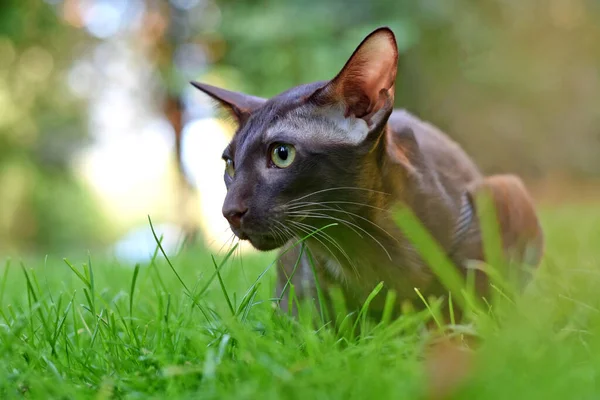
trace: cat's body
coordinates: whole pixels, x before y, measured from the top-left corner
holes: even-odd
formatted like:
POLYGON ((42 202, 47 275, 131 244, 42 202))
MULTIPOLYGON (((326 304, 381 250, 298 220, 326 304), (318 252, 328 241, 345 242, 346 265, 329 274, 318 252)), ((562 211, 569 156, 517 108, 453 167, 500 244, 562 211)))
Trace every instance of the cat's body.
MULTIPOLYGON (((405 110, 394 110, 389 119, 385 135, 390 163, 377 172, 382 179, 373 180, 373 191, 370 195, 369 205, 377 204, 377 208, 367 207, 355 213, 369 219, 354 218, 352 222, 368 232, 373 238, 366 234, 354 243, 345 243, 346 257, 322 237, 307 240, 307 247, 311 253, 323 288, 340 282, 349 308, 358 308, 378 283, 385 282, 385 289, 394 289, 399 301, 416 300, 416 288, 424 294, 445 295, 445 290, 387 213, 397 203, 408 206, 417 216, 458 267, 464 272, 468 261, 484 260, 479 223, 472 199, 483 186, 494 189, 506 251, 514 254, 529 265, 538 265, 542 252, 542 235, 532 203, 519 178, 511 175, 484 177, 461 147, 433 125, 422 121, 405 110), (404 150, 415 146, 420 151, 416 154, 404 150), (356 272, 348 258, 361 267, 356 272), (527 260, 524 247, 532 249, 527 260), (385 243, 387 254, 377 242, 385 243), (336 252, 336 259, 331 257, 332 252, 336 252), (413 171, 407 173, 408 165, 413 171)), ((291 249, 284 248, 279 262, 278 293, 282 291, 296 266, 292 281, 300 298, 316 296, 315 281, 308 256, 304 254, 296 267, 302 249, 298 246, 291 249)), ((383 310, 385 295, 375 297, 369 309, 378 314, 383 310)), ((486 294, 486 282, 482 273, 477 272, 477 282, 480 294, 486 294)), ((288 309, 288 298, 284 293, 282 307, 288 309)), ((343 239, 336 237, 334 232, 328 231, 338 242, 343 243, 343 239)))
MULTIPOLYGON (((341 286, 350 307, 358 307, 380 281, 396 292, 398 300, 414 299, 416 287, 424 294, 444 294, 443 288, 393 220, 391 210, 400 205, 409 207, 460 269, 464 271, 468 260, 484 260, 474 199, 480 191, 490 193, 497 207, 505 254, 514 259, 536 265, 541 257, 542 235, 532 203, 520 180, 512 175, 484 178, 472 161, 458 145, 435 127, 402 110, 392 110, 397 62, 397 51, 393 34, 388 29, 379 29, 367 37, 334 80, 299 86, 268 100, 227 91, 202 84, 194 84, 230 110, 241 126, 223 155, 227 163, 225 181, 229 191, 222 210, 237 237, 249 240, 259 250, 283 249, 279 264, 279 290, 284 289, 289 278, 300 296, 315 296, 312 270, 308 257, 312 257, 322 284, 336 283, 341 286), (301 247, 289 248, 290 244, 307 235, 306 250, 299 259, 301 247)), ((375 312, 382 310, 384 296, 378 296, 370 308, 375 312)), ((477 281, 481 293, 486 292, 485 278, 477 281)))

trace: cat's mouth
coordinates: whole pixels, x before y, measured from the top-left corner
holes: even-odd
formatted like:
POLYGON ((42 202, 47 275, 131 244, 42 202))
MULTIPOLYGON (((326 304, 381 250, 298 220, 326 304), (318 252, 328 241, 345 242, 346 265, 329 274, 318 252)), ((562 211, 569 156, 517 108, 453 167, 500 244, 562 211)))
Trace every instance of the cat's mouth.
POLYGON ((255 248, 260 251, 268 251, 273 250, 282 246, 290 239, 280 235, 275 235, 267 233, 249 232, 241 231, 239 232, 234 232, 239 239, 249 241, 251 245, 255 248))

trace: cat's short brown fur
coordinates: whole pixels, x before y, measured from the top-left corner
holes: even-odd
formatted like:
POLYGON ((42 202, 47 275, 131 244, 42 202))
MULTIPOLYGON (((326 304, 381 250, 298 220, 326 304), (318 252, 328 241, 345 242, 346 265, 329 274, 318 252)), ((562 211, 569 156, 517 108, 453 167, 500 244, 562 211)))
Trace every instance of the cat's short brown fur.
MULTIPOLYGON (((399 301, 415 298, 415 287, 425 294, 444 294, 443 288, 392 218, 391 210, 398 205, 409 206, 462 272, 470 260, 484 260, 475 200, 479 193, 489 193, 496 206, 505 254, 513 260, 535 266, 540 262, 543 246, 542 234, 531 199, 520 179, 511 175, 484 177, 460 146, 435 127, 402 110, 393 110, 398 53, 393 32, 382 27, 366 37, 337 76, 331 80, 302 85, 267 100, 198 83, 192 83, 228 109, 238 122, 239 128, 223 155, 227 163, 225 178, 228 191, 222 210, 238 238, 249 240, 256 249, 267 250, 281 247, 278 291, 282 290, 290 278, 298 296, 314 296, 314 282, 309 256, 313 259, 322 284, 336 283, 340 285, 350 307, 358 307, 377 284, 383 280, 386 289, 395 289, 399 301), (297 239, 332 224, 306 240, 307 251, 300 255, 300 246, 289 248, 297 239)), ((379 295, 371 305, 372 312, 382 311, 384 295, 379 295)), ((478 280, 480 293, 486 293, 486 280, 478 280)), ((289 307, 285 295, 282 307, 289 307)))

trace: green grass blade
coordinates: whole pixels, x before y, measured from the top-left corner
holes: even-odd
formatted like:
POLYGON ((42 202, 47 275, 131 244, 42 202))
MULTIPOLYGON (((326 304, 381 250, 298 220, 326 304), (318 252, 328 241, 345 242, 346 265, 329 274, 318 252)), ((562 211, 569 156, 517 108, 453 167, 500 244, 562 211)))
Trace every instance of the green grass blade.
POLYGON ((286 277, 287 279, 285 284, 281 291, 281 292, 278 299, 277 300, 278 304, 282 300, 284 295, 294 276, 300 263, 306 249, 306 244, 302 241, 300 252, 292 270, 292 272, 289 277, 286 277))
MULTIPOLYGON (((33 312, 34 308, 36 310, 43 327, 45 336, 47 341, 52 347, 53 353, 55 350, 51 342, 51 334, 47 319, 38 300, 38 297, 36 293, 29 274, 28 275, 27 271, 25 267, 22 262, 21 265, 22 269, 25 276, 28 294, 29 294, 35 303, 35 307, 30 306, 30 312, 33 312)), ((33 324, 33 315, 29 315, 32 321, 31 323, 33 324)))
POLYGON ((63 260, 65 263, 78 278, 83 282, 85 286, 90 287, 90 283, 88 279, 75 268, 68 260, 69 259, 64 258, 63 260))
POLYGON ((156 233, 150 216, 148 214, 148 220, 150 225, 151 231, 159 249, 171 269, 181 284, 187 292, 187 293, 191 293, 189 289, 171 262, 164 249, 161 242, 158 237, 156 233))
POLYGON ((454 298, 464 310, 469 310, 469 307, 475 306, 477 311, 481 311, 483 308, 480 303, 479 299, 475 297, 467 299, 464 297, 472 294, 463 291, 465 284, 456 267, 449 259, 441 247, 413 213, 409 208, 401 208, 394 214, 394 220, 406 236, 411 242, 419 254, 436 275, 445 287, 454 294, 454 298))
POLYGON ((235 310, 232 304, 228 294, 224 283, 220 273, 219 271, 220 267, 218 266, 217 265, 216 261, 212 255, 211 256, 211 257, 220 286, 223 293, 228 306, 232 315, 233 316, 237 315, 236 314, 235 310))
POLYGON ((56 325, 56 326, 52 339, 53 345, 53 349, 61 333, 64 326, 65 322, 68 317, 69 312, 73 304, 74 299, 76 293, 74 292, 72 297, 70 301, 67 305, 63 314, 61 318, 56 325))
POLYGON ((388 290, 386 296, 385 304, 384 305, 384 310, 382 314, 381 323, 384 326, 389 324, 392 318, 393 313, 393 309, 396 303, 397 296, 395 290, 388 290))
POLYGON ((310 264, 314 280, 315 280, 315 287, 317 291, 317 295, 319 303, 319 309, 321 321, 322 325, 325 325, 329 318, 325 301, 326 302, 316 268, 314 260, 310 251, 306 252, 310 264))
POLYGON ((132 279, 130 287, 129 300, 129 312, 130 320, 133 316, 133 304, 135 288, 140 268, 140 264, 136 264, 134 270, 132 279))
MULTIPOLYGON (((361 308, 352 329, 352 337, 359 323, 361 323, 362 327, 366 327, 367 317, 369 308, 372 301, 379 293, 384 287, 384 283, 380 282, 370 293, 367 297, 361 308)), ((362 332, 363 334, 366 332, 362 332)))
POLYGON ((442 322, 440 321, 438 317, 438 313, 433 310, 429 303, 424 297, 418 288, 414 288, 415 292, 416 292, 418 297, 419 297, 426 307, 437 326, 441 331, 442 326, 442 322))
POLYGON ((92 307, 94 315, 95 315, 96 306, 95 291, 95 286, 94 275, 91 258, 91 254, 89 252, 88 254, 88 268, 89 280, 90 284, 89 286, 92 303, 92 307))
POLYGON ((239 245, 239 243, 236 243, 228 252, 223 259, 219 265, 217 269, 208 280, 202 288, 194 298, 198 299, 207 291, 214 280, 217 276, 218 272, 223 268, 232 255, 239 245))
POLYGON ((174 267, 166 253, 162 245, 162 240, 159 240, 152 223, 150 216, 148 216, 148 219, 153 236, 158 247, 168 264, 170 268, 177 278, 184 289, 186 296, 190 298, 192 302, 200 311, 204 316, 209 323, 211 320, 208 314, 204 308, 196 299, 196 298, 185 283, 177 271, 174 267))
POLYGON ((9 269, 11 264, 11 260, 9 259, 5 262, 3 274, 2 276, 2 280, 0 284, 0 309, 1 309, 3 305, 3 301, 6 288, 6 285, 8 278, 9 269))
POLYGON ((449 312, 450 323, 451 325, 455 325, 456 323, 455 318, 454 307, 452 299, 452 294, 453 293, 449 292, 448 302, 449 312))
POLYGON ((484 255, 487 263, 488 264, 500 269, 503 272, 506 261, 504 258, 502 247, 501 230, 498 222, 497 211, 492 196, 487 193, 483 192, 477 194, 474 199, 476 207, 477 215, 480 225, 484 255))

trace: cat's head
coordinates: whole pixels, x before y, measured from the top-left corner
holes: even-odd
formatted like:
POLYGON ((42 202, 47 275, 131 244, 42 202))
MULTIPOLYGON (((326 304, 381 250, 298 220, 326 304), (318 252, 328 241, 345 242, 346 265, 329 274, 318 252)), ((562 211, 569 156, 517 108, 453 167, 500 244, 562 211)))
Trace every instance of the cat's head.
POLYGON ((306 236, 310 227, 319 227, 341 218, 348 219, 343 210, 359 211, 360 203, 365 203, 371 183, 366 177, 364 161, 375 150, 393 107, 394 92, 398 55, 394 34, 387 28, 380 28, 368 35, 358 47, 339 73, 331 80, 298 86, 270 99, 264 99, 230 91, 199 83, 192 84, 216 100, 236 118, 239 128, 222 155, 226 165, 224 176, 227 192, 222 211, 233 231, 239 238, 249 240, 254 247, 260 250, 270 250, 281 246, 293 236, 306 236))

